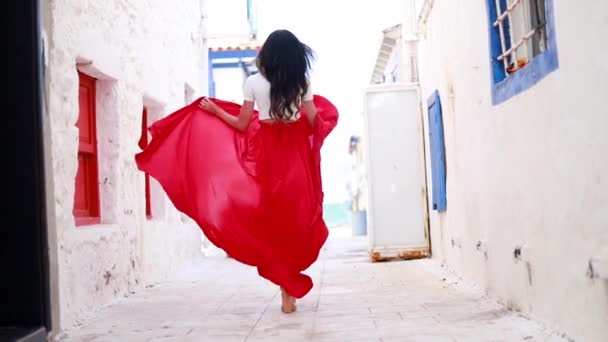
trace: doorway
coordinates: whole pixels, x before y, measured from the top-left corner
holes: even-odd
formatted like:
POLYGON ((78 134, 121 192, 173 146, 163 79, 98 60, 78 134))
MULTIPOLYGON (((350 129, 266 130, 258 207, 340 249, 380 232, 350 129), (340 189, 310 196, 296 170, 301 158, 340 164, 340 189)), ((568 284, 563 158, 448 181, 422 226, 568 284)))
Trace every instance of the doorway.
POLYGON ((5 203, 2 209, 3 227, 0 234, 0 271, 0 341, 45 341, 51 326, 49 301, 48 252, 45 202, 45 188, 42 104, 43 88, 40 5, 38 0, 11 0, 5 3, 1 21, 5 55, 4 81, 7 86, 2 101, 2 121, 3 125, 2 140, 2 193, 5 203))

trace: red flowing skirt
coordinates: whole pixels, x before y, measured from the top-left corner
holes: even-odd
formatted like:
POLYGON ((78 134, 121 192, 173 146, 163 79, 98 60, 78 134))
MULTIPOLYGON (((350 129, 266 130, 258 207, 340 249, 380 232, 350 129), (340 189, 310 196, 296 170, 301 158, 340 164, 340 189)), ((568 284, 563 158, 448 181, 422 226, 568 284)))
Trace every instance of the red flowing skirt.
MULTIPOLYGON (((315 262, 329 233, 323 218, 323 196, 320 165, 320 151, 324 140, 337 124, 338 112, 334 105, 323 97, 315 95, 314 100, 319 113, 312 127, 303 112, 302 119, 292 123, 261 123, 256 112, 246 132, 237 132, 215 116, 198 107, 200 99, 153 124, 149 129, 153 138, 147 148, 135 157, 138 168, 157 180, 161 185, 176 208, 195 220, 210 241, 238 261, 256 267, 261 276, 282 287, 291 295, 301 299, 313 286, 311 278, 302 273, 315 262)), ((237 104, 214 99, 215 103, 232 115, 238 115, 241 107, 237 104)))

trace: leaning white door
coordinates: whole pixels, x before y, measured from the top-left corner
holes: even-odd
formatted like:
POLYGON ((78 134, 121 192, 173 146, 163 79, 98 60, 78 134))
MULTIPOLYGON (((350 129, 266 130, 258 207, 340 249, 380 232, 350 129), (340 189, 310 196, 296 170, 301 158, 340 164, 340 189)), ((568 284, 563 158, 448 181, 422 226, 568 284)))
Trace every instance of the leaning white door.
POLYGON ((395 84, 382 84, 368 87, 365 92, 365 122, 369 200, 368 217, 368 232, 371 256, 374 261, 395 258, 408 259, 429 256, 429 250, 425 170, 423 158, 424 153, 422 121, 419 98, 418 87, 413 85, 395 84))

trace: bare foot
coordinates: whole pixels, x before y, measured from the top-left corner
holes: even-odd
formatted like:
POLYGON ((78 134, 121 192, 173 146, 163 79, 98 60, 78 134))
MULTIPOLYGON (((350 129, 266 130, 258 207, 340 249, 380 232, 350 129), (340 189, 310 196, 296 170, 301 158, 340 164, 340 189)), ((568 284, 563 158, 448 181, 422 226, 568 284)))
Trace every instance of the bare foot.
POLYGON ((291 313, 295 311, 296 311, 296 305, 295 303, 296 301, 294 297, 289 295, 282 287, 281 289, 282 302, 282 306, 281 308, 283 313, 291 313))

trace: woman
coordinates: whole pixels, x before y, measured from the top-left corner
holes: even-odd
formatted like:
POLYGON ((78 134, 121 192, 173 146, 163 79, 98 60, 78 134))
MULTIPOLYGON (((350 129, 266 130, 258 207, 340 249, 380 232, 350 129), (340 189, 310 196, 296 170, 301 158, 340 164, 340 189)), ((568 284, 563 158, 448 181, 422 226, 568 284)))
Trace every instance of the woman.
POLYGON ((136 156, 138 167, 159 181, 177 208, 194 219, 213 243, 235 259, 249 265, 256 266, 261 276, 280 286, 282 295, 282 309, 286 314, 295 311, 295 298, 302 298, 313 286, 311 278, 302 274, 316 259, 329 233, 322 216, 323 196, 320 173, 320 149, 324 140, 337 124, 338 114, 336 108, 321 96, 313 95, 308 78, 312 51, 289 31, 281 30, 272 33, 263 45, 257 57, 258 74, 248 77, 244 87, 244 102, 242 106, 220 100, 204 98, 155 123, 150 129, 153 139, 148 148, 136 156))

